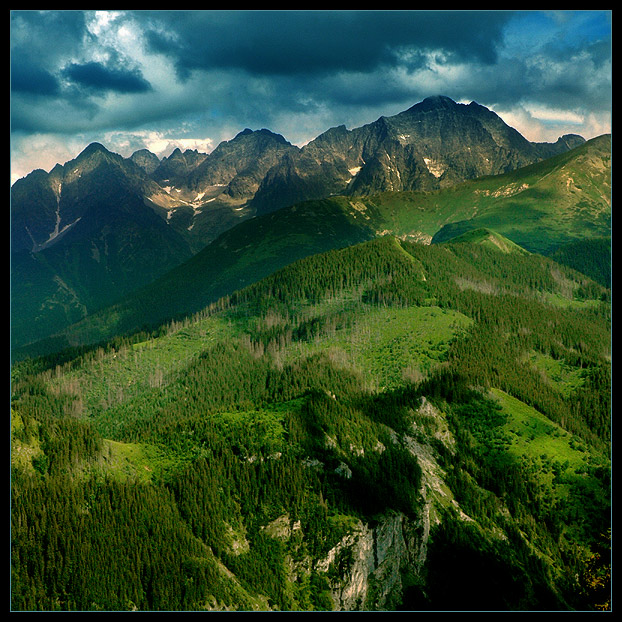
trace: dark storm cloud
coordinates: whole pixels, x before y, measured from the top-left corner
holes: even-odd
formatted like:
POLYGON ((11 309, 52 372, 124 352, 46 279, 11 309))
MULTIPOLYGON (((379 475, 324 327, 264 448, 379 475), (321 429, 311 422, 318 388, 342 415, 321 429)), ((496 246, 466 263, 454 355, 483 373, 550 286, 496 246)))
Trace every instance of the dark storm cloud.
MULTIPOLYGON (((179 76, 186 77, 194 70, 220 68, 240 69, 260 75, 319 74, 340 71, 369 71, 383 65, 391 66, 403 61, 402 51, 416 45, 417 49, 442 50, 454 58, 489 63, 496 60, 496 48, 502 38, 504 26, 512 16, 512 12, 374 11, 160 11, 134 14, 145 21, 146 36, 153 51, 173 57, 179 76)), ((422 57, 414 55, 418 62, 422 57)))
POLYGON ((582 132, 575 119, 583 119, 587 137, 610 129, 611 93, 611 23, 608 11, 350 11, 336 10, 300 11, 242 10, 220 11, 59 11, 11 11, 11 122, 13 163, 14 169, 25 170, 46 151, 51 160, 51 149, 37 146, 44 135, 60 145, 102 140, 104 132, 115 136, 120 146, 138 136, 166 136, 166 140, 207 139, 214 144, 231 137, 245 127, 266 127, 301 145, 332 126, 344 124, 350 128, 405 110, 430 95, 443 94, 457 101, 475 101, 498 111, 509 113, 536 137, 540 128, 552 133, 550 118, 560 118, 560 133, 582 132))
POLYGON ((12 92, 17 93, 22 93, 35 96, 40 95, 46 96, 57 95, 60 90, 59 82, 55 76, 38 64, 32 62, 26 57, 21 57, 18 55, 13 55, 11 59, 11 74, 10 79, 12 92))
POLYGON ((98 62, 93 61, 82 64, 72 63, 63 69, 63 75, 78 85, 97 91, 115 91, 121 93, 136 93, 149 91, 151 87, 138 71, 106 66, 98 62))
POLYGON ((46 51, 48 55, 53 57, 58 53, 74 49, 81 45, 87 32, 85 13, 81 11, 44 11, 24 11, 11 11, 11 32, 12 40, 17 41, 20 45, 29 47, 36 53, 46 51), (54 45, 49 45, 51 40, 54 45))
POLYGON ((147 92, 151 87, 138 70, 126 68, 115 50, 108 50, 109 61, 105 64, 97 61, 66 62, 66 58, 80 58, 85 50, 97 43, 95 37, 88 29, 84 11, 18 11, 11 14, 12 41, 11 60, 11 87, 14 92, 32 95, 76 96, 75 90, 64 85, 66 81, 91 91, 115 91, 121 93, 147 92))
POLYGON ((46 96, 59 95, 61 86, 56 74, 58 57, 78 51, 83 43, 86 30, 84 14, 78 11, 22 11, 11 13, 11 86, 12 92, 46 96))
MULTIPOLYGON (((59 59, 68 55, 80 53, 83 45, 89 42, 84 13, 79 11, 13 11, 11 15, 11 61, 12 73, 18 73, 21 68, 26 76, 26 69, 38 67, 41 76, 44 72, 51 76, 58 67, 59 59)), ((18 83, 22 77, 17 77, 18 83)))

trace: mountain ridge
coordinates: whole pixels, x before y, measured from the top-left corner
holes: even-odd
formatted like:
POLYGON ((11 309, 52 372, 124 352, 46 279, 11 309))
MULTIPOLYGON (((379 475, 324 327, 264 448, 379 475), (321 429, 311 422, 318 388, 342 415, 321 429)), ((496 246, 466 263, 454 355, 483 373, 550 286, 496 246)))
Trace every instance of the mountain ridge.
MULTIPOLYGON (((427 98, 405 111, 389 117, 383 116, 373 122, 352 130, 340 126, 328 130, 301 148, 287 168, 270 172, 249 204, 259 213, 287 205, 294 193, 305 199, 319 198, 320 181, 334 194, 367 194, 381 190, 429 190, 487 174, 496 174, 532 163, 566 148, 567 143, 559 142, 553 144, 531 143, 503 122, 499 116, 478 104, 459 104, 444 95, 427 98), (340 140, 340 149, 336 152, 334 147, 340 140)), ((574 146, 585 139, 576 136, 574 146)))
MULTIPOLYGON (((224 141, 208 154, 176 148, 169 156, 158 161, 158 167, 148 173, 140 166, 146 177, 138 191, 169 223, 175 225, 177 209, 187 212, 183 218, 180 213, 178 230, 188 236, 188 210, 193 211, 193 219, 223 193, 223 186, 234 180, 230 172, 224 178, 216 161, 223 160, 222 154, 238 143, 245 143, 249 137, 265 138, 269 137, 286 149, 276 155, 284 157, 284 169, 291 182, 288 187, 273 188, 278 181, 278 164, 273 157, 268 166, 253 176, 255 185, 244 192, 229 189, 224 193, 244 200, 228 208, 244 212, 237 217, 249 217, 261 211, 272 210, 289 203, 336 194, 368 194, 381 190, 395 190, 394 182, 387 178, 386 170, 379 162, 378 157, 397 157, 414 169, 409 175, 402 169, 398 175, 411 178, 402 189, 429 189, 438 186, 438 179, 443 177, 445 163, 433 161, 435 156, 424 162, 419 153, 404 153, 398 143, 406 140, 399 127, 401 119, 412 119, 420 111, 432 117, 448 111, 464 120, 483 116, 495 119, 495 125, 513 136, 519 136, 522 146, 531 148, 530 159, 538 151, 548 157, 558 150, 570 148, 583 138, 574 136, 572 140, 559 138, 556 143, 530 143, 502 121, 497 114, 478 104, 459 104, 444 96, 432 96, 391 117, 385 117, 349 131, 342 125, 327 130, 301 148, 291 145, 285 138, 266 129, 240 131, 231 141, 224 141), (349 137, 346 151, 355 151, 346 157, 334 152, 344 137, 349 137), (187 187, 178 187, 170 181, 174 161, 183 162, 182 169, 173 174, 177 183, 184 182, 187 187), (298 172, 301 159, 317 171, 298 172), (477 109, 477 115, 468 115, 463 112, 477 109), (299 182, 307 189, 295 190, 299 182), (276 199, 267 205, 268 195, 276 199), (152 181, 159 181, 159 189, 153 185, 152 181), (162 183, 169 183, 169 187, 163 189, 162 183), (207 185, 213 190, 206 194, 207 185), (315 180, 316 172, 322 176, 315 180), (382 146, 387 139, 390 144, 382 146)), ((97 153, 111 157, 115 155, 98 142, 85 148, 73 161, 53 167, 55 172, 74 162, 80 162, 97 153)), ((150 158, 149 170, 156 164, 150 151, 143 149, 122 160, 129 160, 134 165, 137 158, 150 158)), ((486 171, 475 169, 459 175, 461 181, 467 176, 489 174, 493 169, 486 171)), ((25 247, 25 243, 12 240, 13 249, 25 247)), ((18 210, 23 211, 18 197, 12 200, 18 210)), ((434 140, 438 143, 438 128, 432 128, 429 133, 435 133, 434 140)), ((19 222, 12 227, 24 237, 19 222)), ((202 245, 216 236, 202 237, 202 245)), ((50 172, 50 183, 59 176, 50 172)), ((12 185, 22 184, 28 176, 12 185)), ((516 161, 522 167, 524 158, 516 161)), ((252 156, 257 158, 262 148, 252 156)))
MULTIPOLYGON (((610 149, 609 137, 602 137, 587 142, 571 152, 504 175, 482 178, 430 193, 391 193, 353 198, 344 196, 300 203, 241 223, 223 234, 190 259, 113 307, 84 320, 64 335, 57 336, 65 345, 97 340, 115 333, 138 328, 144 323, 156 323, 170 317, 196 312, 210 303, 305 256, 386 235, 425 243, 447 241, 472 229, 493 229, 495 237, 507 239, 506 247, 518 245, 531 252, 573 241, 606 235, 610 230, 610 204, 598 194, 592 208, 595 216, 588 220, 583 212, 588 200, 566 181, 570 175, 576 179, 606 176, 610 149), (532 198, 529 189, 540 197, 539 184, 546 183, 561 189, 550 202, 554 207, 523 223, 524 235, 520 230, 521 215, 531 210, 532 198), (584 232, 575 232, 576 222, 585 222, 584 232), (494 225, 487 215, 488 205, 493 207, 494 225), (446 223, 453 220, 456 224, 455 232, 446 223), (578 216, 573 214, 577 204, 580 208, 578 216)), ((600 191, 607 195, 606 183, 600 191)))
MULTIPOLYGON (((182 263, 242 221, 274 210, 279 203, 298 204, 301 196, 325 196, 344 193, 355 206, 359 200, 402 179, 408 185, 422 186, 429 191, 443 182, 448 187, 465 172, 448 174, 447 162, 423 158, 412 142, 401 137, 395 118, 412 118, 423 110, 434 119, 426 145, 437 144, 442 124, 438 104, 431 98, 393 117, 382 117, 369 125, 349 131, 343 126, 331 128, 301 149, 290 144, 284 137, 269 130, 242 130, 230 141, 224 141, 209 154, 179 149, 158 163, 143 149, 126 159, 109 151, 100 143, 91 144, 73 160, 53 168, 48 174, 37 170, 13 185, 11 211, 11 252, 19 279, 13 287, 17 331, 22 324, 29 329, 28 341, 37 340, 80 317, 123 297, 182 263), (131 228, 130 220, 145 217, 154 229, 131 228), (258 204, 272 193, 276 198, 266 210, 258 204), (122 254, 109 260, 103 272, 102 259, 112 252, 122 254), (389 176, 383 160, 399 165, 389 176), (119 266, 127 276, 120 279, 113 266, 119 266), (158 257, 155 241, 166 251, 158 257), (125 232, 121 220, 129 218, 125 232), (116 210, 104 207, 107 200, 116 210), (168 173, 177 175, 175 184, 168 173)), ((457 104, 448 98, 442 100, 441 110, 451 110, 455 120, 469 110, 492 117, 502 130, 509 131, 499 117, 481 106, 457 104)), ((492 135, 473 119, 467 122, 470 132, 493 144, 492 135)), ((547 144, 547 150, 567 149, 575 139, 560 139, 554 144, 547 144)), ((366 199, 363 211, 348 207, 363 222, 373 208, 366 199)), ((431 239, 437 230, 427 231, 421 239, 431 239)), ((505 167, 513 161, 505 150, 505 167)), ((361 227, 353 239, 360 242, 361 227)), ((411 232, 394 230, 399 236, 411 232)), ((544 153, 542 146, 531 148, 544 153)), ((456 139, 454 126, 449 132, 456 139)))

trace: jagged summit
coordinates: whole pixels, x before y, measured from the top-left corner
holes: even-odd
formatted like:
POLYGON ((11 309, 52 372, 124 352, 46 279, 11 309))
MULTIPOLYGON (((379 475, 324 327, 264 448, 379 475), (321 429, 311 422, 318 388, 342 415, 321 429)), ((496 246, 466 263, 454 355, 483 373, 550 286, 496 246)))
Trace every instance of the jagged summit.
POLYGON ((98 142, 93 142, 86 147, 79 155, 78 157, 87 157, 95 153, 101 152, 106 154, 111 153, 105 146, 98 142))
POLYGON ((499 117, 496 113, 485 106, 473 101, 467 104, 457 102, 448 96, 442 95, 435 95, 426 98, 415 104, 405 111, 397 116, 427 113, 430 112, 437 112, 441 113, 445 112, 461 114, 467 116, 473 115, 478 116, 499 117))
MULTIPOLYGON (((71 167, 75 164, 79 169, 71 169, 75 172, 96 167, 103 163, 114 164, 118 166, 122 166, 125 159, 118 154, 109 150, 102 144, 98 142, 91 142, 71 163, 71 167)), ((70 174, 67 167, 70 162, 64 164, 64 175, 70 174)))
POLYGON ((275 133, 268 129, 264 128, 257 130, 253 130, 249 128, 246 128, 239 133, 231 140, 235 141, 239 139, 247 136, 268 137, 272 138, 280 142, 285 143, 289 142, 280 134, 275 133))

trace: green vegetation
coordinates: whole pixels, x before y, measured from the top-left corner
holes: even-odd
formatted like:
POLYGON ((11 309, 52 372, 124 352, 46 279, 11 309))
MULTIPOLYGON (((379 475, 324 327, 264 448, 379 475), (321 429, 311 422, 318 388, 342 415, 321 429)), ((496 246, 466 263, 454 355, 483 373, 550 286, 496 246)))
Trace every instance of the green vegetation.
POLYGON ((12 370, 12 609, 17 610, 324 610, 344 606, 361 609, 606 610, 610 516, 611 332, 610 291, 587 277, 539 255, 502 248, 481 236, 426 247, 386 237, 304 258, 188 316, 153 329, 89 347, 16 363, 12 370), (366 564, 369 588, 351 602, 342 599, 371 531, 373 535, 366 564))
POLYGON ((605 135, 594 139, 575 149, 532 165, 502 175, 483 177, 434 192, 416 192, 388 193, 360 199, 373 216, 376 228, 411 240, 432 239, 436 242, 443 242, 472 230, 490 228, 531 252, 547 254, 566 244, 582 244, 609 235, 611 222, 610 186, 611 182, 610 158, 611 150, 610 136, 605 135))
POLYGON ((457 187, 455 192, 447 192, 444 198, 453 195, 456 204, 470 207, 472 213, 454 219, 434 235, 434 241, 445 241, 468 230, 489 227, 530 251, 549 254, 561 246, 573 242, 589 240, 609 235, 611 223, 611 172, 610 165, 611 149, 610 136, 604 135, 589 141, 575 149, 543 161, 500 176, 481 178, 457 187))
POLYGON ((593 239, 581 240, 562 245, 551 254, 551 258, 558 262, 581 272, 605 287, 611 287, 611 276, 612 252, 611 237, 593 239))
POLYGON ((91 344, 148 327, 153 329, 172 317, 182 317, 196 312, 302 258, 366 241, 387 234, 409 241, 446 242, 452 239, 492 245, 520 254, 527 252, 553 254, 558 262, 578 270, 606 287, 610 286, 611 242, 610 135, 593 139, 568 152, 506 174, 481 178, 433 192, 388 192, 372 196, 350 197, 337 196, 297 204, 244 222, 227 231, 186 262, 110 307, 102 309, 54 336, 14 352, 16 358, 54 352, 68 346, 91 344))

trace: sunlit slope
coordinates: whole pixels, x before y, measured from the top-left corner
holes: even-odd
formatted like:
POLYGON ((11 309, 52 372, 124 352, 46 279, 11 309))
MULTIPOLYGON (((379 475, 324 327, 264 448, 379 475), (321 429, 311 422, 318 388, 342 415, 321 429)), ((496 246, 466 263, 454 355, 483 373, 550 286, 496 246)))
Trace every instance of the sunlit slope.
POLYGON ((381 217, 376 223, 379 229, 414 240, 443 241, 469 230, 483 227, 493 229, 530 251, 548 254, 560 245, 572 241, 610 235, 611 219, 611 141, 609 135, 603 135, 565 153, 506 174, 481 178, 438 191, 426 193, 415 192, 387 193, 360 200, 369 207, 374 208, 381 217))
POLYGON ((449 223, 434 236, 434 241, 443 241, 472 228, 490 227, 532 252, 549 254, 560 246, 569 242, 608 236, 611 230, 611 136, 600 136, 571 151, 496 179, 480 179, 469 190, 463 186, 468 195, 460 198, 462 204, 471 202, 473 213, 460 221, 449 223))

